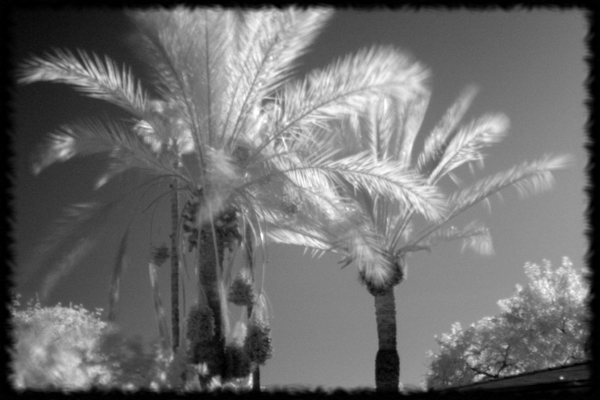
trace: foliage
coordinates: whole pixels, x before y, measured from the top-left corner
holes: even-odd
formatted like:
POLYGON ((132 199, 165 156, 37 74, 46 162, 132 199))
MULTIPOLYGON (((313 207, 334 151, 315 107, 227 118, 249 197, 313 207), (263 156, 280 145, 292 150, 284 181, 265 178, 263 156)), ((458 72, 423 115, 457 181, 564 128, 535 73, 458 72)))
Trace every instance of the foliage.
POLYGON ((189 379, 193 375, 183 349, 174 356, 157 344, 149 352, 140 337, 127 337, 114 326, 101 319, 102 310, 89 311, 81 306, 63 306, 43 307, 39 301, 29 301, 25 309, 19 311, 20 304, 17 295, 10 308, 12 319, 12 337, 15 345, 10 351, 12 358, 10 380, 16 389, 55 390, 70 391, 74 390, 103 389, 136 390, 144 388, 153 390, 194 388, 189 379))
POLYGON ((561 267, 553 269, 549 261, 545 260, 542 267, 528 262, 524 268, 529 281, 526 287, 518 285, 516 293, 510 298, 498 301, 501 312, 498 316, 484 318, 464 330, 459 323, 453 324, 451 333, 435 339, 441 348, 439 354, 434 355, 430 352, 430 371, 425 379, 428 388, 439 388, 464 385, 469 383, 584 361, 588 358, 589 323, 590 313, 586 306, 589 289, 588 280, 574 269, 569 259, 565 256, 561 267))
POLYGON ((98 344, 102 335, 108 328, 107 324, 100 319, 101 310, 89 311, 80 306, 63 307, 59 304, 53 307, 42 307, 38 300, 34 304, 31 300, 25 310, 17 310, 20 304, 16 296, 10 308, 12 316, 12 337, 14 346, 10 351, 13 358, 11 380, 16 389, 60 389, 67 390, 88 389, 94 382, 107 383, 112 375, 107 367, 99 364, 101 357, 98 351, 98 344))

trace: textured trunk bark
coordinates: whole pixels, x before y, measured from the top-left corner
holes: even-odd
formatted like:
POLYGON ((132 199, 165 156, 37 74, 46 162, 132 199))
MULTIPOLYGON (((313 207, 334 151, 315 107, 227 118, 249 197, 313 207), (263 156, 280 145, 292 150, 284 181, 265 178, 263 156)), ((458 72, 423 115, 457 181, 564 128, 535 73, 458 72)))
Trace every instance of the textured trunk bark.
POLYGON ((179 267, 178 246, 179 236, 178 231, 179 209, 177 180, 174 180, 171 184, 171 222, 172 226, 171 239, 171 304, 172 330, 172 347, 174 354, 177 350, 179 343, 179 267))
POLYGON ((400 359, 397 350, 397 344, 396 337, 397 333, 396 324, 396 316, 394 290, 392 287, 383 294, 375 297, 376 318, 378 339, 378 350, 375 363, 375 369, 376 391, 391 391, 395 392, 399 391, 400 359))
POLYGON ((213 339, 210 343, 210 350, 207 356, 208 378, 199 376, 200 382, 209 383, 211 377, 218 376, 223 376, 225 355, 224 349, 225 345, 225 314, 223 308, 220 291, 219 280, 221 273, 220 269, 222 265, 224 252, 224 245, 223 240, 219 240, 219 234, 216 239, 210 223, 201 227, 199 234, 198 246, 199 256, 198 260, 199 264, 199 284, 206 298, 207 306, 212 310, 214 318, 214 326, 215 330, 213 339), (215 254, 215 238, 217 244, 217 251, 215 254))

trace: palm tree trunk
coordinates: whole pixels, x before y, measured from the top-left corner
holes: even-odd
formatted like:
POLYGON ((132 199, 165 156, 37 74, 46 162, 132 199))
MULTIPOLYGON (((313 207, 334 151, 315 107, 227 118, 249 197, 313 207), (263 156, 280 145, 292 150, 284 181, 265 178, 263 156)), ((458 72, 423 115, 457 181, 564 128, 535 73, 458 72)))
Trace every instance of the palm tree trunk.
POLYGON ((177 180, 174 180, 171 184, 171 221, 172 225, 171 240, 171 306, 172 328, 172 345, 173 353, 175 354, 179 345, 179 271, 178 242, 178 225, 179 213, 177 180))
POLYGON ((212 340, 209 344, 208 354, 203 355, 208 368, 208 377, 204 376, 199 376, 201 384, 207 385, 212 377, 217 376, 224 376, 225 346, 225 323, 224 319, 226 315, 222 302, 219 283, 222 271, 218 270, 222 265, 224 254, 224 245, 223 240, 220 240, 219 235, 215 238, 216 230, 214 230, 210 223, 201 227, 199 234, 198 247, 199 255, 198 259, 199 265, 199 284, 206 300, 206 305, 211 309, 214 320, 214 335, 212 340), (215 252, 215 239, 217 244, 217 252, 215 252))
POLYGON ((382 295, 375 296, 376 321, 377 325, 378 343, 378 350, 375 363, 375 369, 376 391, 380 392, 385 391, 392 391, 397 392, 399 387, 400 365, 400 359, 397 350, 396 334, 397 336, 394 289, 392 286, 382 295))

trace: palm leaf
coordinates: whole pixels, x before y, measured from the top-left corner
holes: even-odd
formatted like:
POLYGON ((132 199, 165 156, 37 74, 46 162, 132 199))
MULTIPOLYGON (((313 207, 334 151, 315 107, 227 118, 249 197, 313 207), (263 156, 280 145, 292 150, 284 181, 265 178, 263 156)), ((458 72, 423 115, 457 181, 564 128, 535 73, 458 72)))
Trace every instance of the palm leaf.
POLYGON ((294 65, 294 61, 304 53, 332 12, 323 9, 299 10, 291 8, 286 10, 274 10, 245 13, 243 19, 239 24, 239 35, 236 41, 236 57, 233 57, 229 74, 231 78, 229 89, 225 96, 229 105, 225 124, 223 128, 223 135, 233 142, 237 141, 237 137, 248 130, 248 124, 243 117, 251 115, 252 107, 268 95, 276 91, 289 76, 294 65))
POLYGON ((378 161, 374 159, 367 153, 360 153, 340 160, 324 162, 320 165, 298 168, 300 169, 317 170, 329 176, 332 181, 338 181, 341 177, 355 186, 365 188, 371 196, 378 194, 390 196, 413 207, 430 220, 441 220, 442 201, 435 187, 426 185, 422 179, 412 172, 404 170, 400 165, 391 161, 378 161))
POLYGON ((282 108, 279 120, 267 135, 273 140, 284 133, 293 135, 301 133, 304 126, 311 126, 322 124, 326 119, 337 118, 355 113, 358 109, 363 109, 374 96, 385 93, 402 99, 422 89, 422 82, 427 76, 427 72, 417 63, 413 63, 403 54, 389 47, 381 47, 362 51, 353 56, 339 61, 322 70, 317 70, 310 74, 302 82, 291 82, 284 86, 280 95, 281 100, 275 102, 282 108))
POLYGON ((456 192, 448 197, 447 201, 451 208, 442 223, 429 226, 421 231, 411 243, 416 244, 452 219, 481 201, 485 201, 491 196, 508 187, 513 187, 517 189, 520 196, 523 197, 550 189, 555 181, 551 171, 566 168, 572 161, 570 156, 562 155, 553 157, 548 156, 536 161, 523 163, 508 170, 480 180, 471 186, 456 192))
POLYGON ((26 286, 39 279, 40 274, 45 276, 42 285, 42 298, 46 298, 52 291, 59 279, 67 275, 88 253, 98 242, 103 229, 97 227, 108 224, 108 216, 119 203, 113 201, 104 204, 96 203, 75 204, 64 211, 64 216, 53 223, 51 233, 47 235, 43 242, 36 246, 31 264, 42 267, 47 271, 41 271, 38 266, 32 273, 32 277, 27 279, 26 286))
POLYGON ((111 163, 107 172, 95 185, 100 187, 113 176, 132 168, 139 168, 163 175, 176 175, 177 173, 167 158, 158 158, 152 151, 139 137, 130 133, 123 125, 111 120, 83 120, 67 125, 63 125, 59 130, 51 134, 47 140, 39 149, 37 159, 34 163, 34 173, 38 173, 43 169, 56 162, 63 162, 75 156, 84 156, 109 152, 111 163))
POLYGON ((160 83, 165 97, 174 99, 179 104, 192 128, 197 148, 201 143, 218 147, 219 137, 215 136, 223 115, 223 93, 227 92, 228 80, 228 66, 232 51, 233 13, 214 9, 199 8, 191 10, 180 7, 173 10, 134 12, 132 16, 140 30, 142 42, 160 83))
POLYGON ((452 137, 451 135, 462 119, 472 102, 478 90, 475 86, 470 86, 460 95, 458 100, 454 104, 446 113, 442 119, 426 139, 424 144, 424 148, 417 161, 417 170, 423 173, 433 170, 438 164, 443 155, 448 144, 452 137))
POLYGON ((515 187, 518 191, 520 197, 526 197, 533 194, 548 190, 553 186, 554 180, 552 170, 563 169, 569 166, 572 160, 569 156, 564 155, 552 157, 548 155, 541 159, 536 161, 523 163, 508 170, 480 180, 470 187, 458 191, 449 196, 448 204, 454 205, 446 219, 450 219, 479 202, 508 187, 515 187))
MULTIPOLYGON (((462 245, 461 252, 469 248, 478 254, 487 255, 493 254, 492 239, 488 229, 474 220, 462 229, 459 229, 453 226, 447 227, 442 227, 434 232, 418 243, 419 249, 428 249, 442 242, 447 242, 457 240, 462 240, 462 245)), ((418 246, 415 242, 412 246, 418 246)))
POLYGON ((483 163, 482 149, 502 140, 509 125, 508 117, 500 114, 498 115, 486 115, 462 129, 448 142, 441 158, 429 176, 429 182, 434 183, 441 177, 448 174, 455 169, 466 163, 476 162, 483 163))
POLYGON ((122 274, 126 266, 126 254, 127 242, 129 231, 129 225, 123 235, 118 248, 113 271, 109 293, 108 319, 111 323, 116 321, 116 308, 119 300, 120 292, 120 285, 122 274))
POLYGON ((88 96, 104 100, 114 104, 137 116, 141 119, 145 115, 147 100, 147 96, 128 70, 119 71, 118 66, 106 56, 104 62, 95 54, 91 56, 83 51, 78 51, 81 61, 68 51, 55 50, 55 55, 46 54, 46 58, 34 57, 22 64, 19 73, 19 83, 31 83, 41 81, 58 82, 73 85, 88 96))

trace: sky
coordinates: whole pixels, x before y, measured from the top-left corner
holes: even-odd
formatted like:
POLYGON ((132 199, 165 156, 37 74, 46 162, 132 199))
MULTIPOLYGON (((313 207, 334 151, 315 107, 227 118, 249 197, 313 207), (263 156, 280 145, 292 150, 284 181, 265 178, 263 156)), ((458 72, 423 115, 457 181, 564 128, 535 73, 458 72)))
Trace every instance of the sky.
MULTIPOLYGON (((407 279, 395 288, 398 331, 398 349, 401 359, 401 382, 417 386, 427 373, 427 350, 438 350, 433 336, 448 332, 454 321, 466 326, 499 311, 496 302, 513 294, 517 283, 526 284, 523 264, 547 259, 557 266, 566 255, 577 268, 587 264, 585 170, 589 155, 585 152, 587 114, 585 80, 587 76, 585 37, 588 25, 583 11, 535 9, 531 11, 359 11, 348 9, 337 11, 309 51, 300 61, 298 75, 323 67, 338 58, 372 45, 393 45, 407 52, 431 70, 432 97, 420 134, 423 139, 467 85, 476 84, 481 89, 464 122, 490 112, 504 112, 512 123, 507 137, 488 151, 484 170, 477 177, 505 170, 514 165, 549 154, 571 154, 575 160, 569 168, 556 172, 554 190, 521 200, 513 188, 503 192, 503 199, 492 198, 492 213, 478 205, 455 221, 459 227, 475 219, 489 226, 496 254, 486 257, 460 251, 460 243, 439 244, 431 253, 420 252, 407 259, 407 279)), ((269 300, 274 356, 260 372, 263 386, 299 385, 349 388, 374 386, 374 362, 377 344, 373 297, 358 283, 356 266, 340 269, 335 256, 312 257, 300 248, 269 246, 263 287, 269 300)), ((15 288, 26 300, 41 292, 41 281, 50 261, 36 256, 35 248, 46 237, 65 206, 106 198, 122 192, 122 181, 109 184, 103 194, 94 192, 93 185, 104 165, 102 159, 77 159, 51 167, 35 177, 31 170, 31 157, 46 134, 64 124, 82 116, 117 115, 114 107, 83 97, 66 85, 41 83, 15 87, 13 123, 15 152, 15 288)), ((136 196, 129 197, 108 223, 115 228, 99 232, 98 244, 61 279, 44 304, 82 304, 89 309, 107 306, 107 292, 119 238, 125 222, 134 215, 131 229, 138 233, 130 238, 128 265, 123 277, 118 321, 128 333, 149 339, 158 335, 147 267, 149 244, 159 245, 169 230, 166 200, 143 214, 134 212, 136 196)), ((132 27, 121 12, 86 9, 70 12, 30 9, 13 13, 11 60, 18 62, 31 55, 40 55, 55 48, 94 52, 133 67, 134 73, 144 73, 125 40, 132 27)), ((169 308, 168 267, 160 272, 163 302, 169 308)), ((459 171, 466 184, 474 180, 467 169, 459 171)), ((138 208, 143 211, 153 197, 148 193, 138 208)), ((232 319, 242 311, 234 308, 232 319)))

